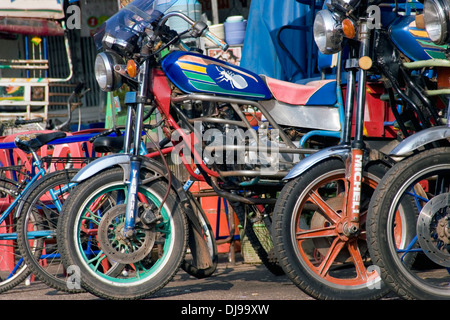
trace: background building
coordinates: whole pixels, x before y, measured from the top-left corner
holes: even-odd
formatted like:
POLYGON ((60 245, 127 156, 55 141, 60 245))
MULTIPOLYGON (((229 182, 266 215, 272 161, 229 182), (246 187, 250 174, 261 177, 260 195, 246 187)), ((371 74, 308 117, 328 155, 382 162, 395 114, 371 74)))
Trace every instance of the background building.
MULTIPOLYGON (((81 121, 85 124, 99 123, 100 127, 105 119, 106 95, 99 90, 93 73, 96 50, 93 43, 92 36, 104 21, 118 11, 121 1, 126 4, 127 0, 80 0, 76 1, 62 0, 0 0, 0 118, 48 116, 55 124, 65 121, 67 99, 76 84, 83 81, 90 90, 82 101, 81 121), (48 26, 55 22, 54 30, 48 26), (65 25, 65 36, 61 27, 65 25), (52 79, 60 81, 47 81, 52 79)), ((229 16, 236 15, 248 16, 250 0, 182 0, 177 3, 179 9, 183 10, 183 6, 196 8, 196 17, 211 21, 215 20, 221 23, 229 16)), ((73 122, 78 123, 78 112, 73 113, 73 122)))

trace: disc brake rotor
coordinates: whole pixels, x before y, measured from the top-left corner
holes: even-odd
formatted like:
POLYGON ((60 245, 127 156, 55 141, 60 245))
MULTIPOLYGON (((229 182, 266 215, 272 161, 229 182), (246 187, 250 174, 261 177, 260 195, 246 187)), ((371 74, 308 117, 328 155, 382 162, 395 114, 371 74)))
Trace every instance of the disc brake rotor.
POLYGON ((450 193, 444 193, 433 198, 424 206, 419 215, 416 228, 418 241, 425 254, 434 262, 445 267, 450 267, 450 201, 450 193))
POLYGON ((98 230, 98 239, 102 250, 110 260, 123 264, 131 264, 143 260, 151 251, 155 243, 156 233, 150 229, 139 228, 139 226, 136 227, 135 234, 131 237, 127 237, 122 233, 124 226, 125 220, 126 204, 121 204, 107 211, 102 218, 98 230))

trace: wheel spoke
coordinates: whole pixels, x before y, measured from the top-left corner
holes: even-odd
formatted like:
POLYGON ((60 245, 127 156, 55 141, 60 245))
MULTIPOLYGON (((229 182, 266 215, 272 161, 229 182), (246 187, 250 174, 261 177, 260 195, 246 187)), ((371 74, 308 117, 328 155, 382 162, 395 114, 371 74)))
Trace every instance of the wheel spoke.
POLYGON ((357 274, 356 278, 361 280, 366 281, 368 280, 368 276, 367 269, 365 265, 359 249, 358 244, 357 238, 355 238, 348 242, 348 250, 353 260, 354 266, 355 264, 356 274, 357 274))
POLYGON ((309 194, 309 200, 310 200, 320 207, 322 213, 333 223, 337 223, 341 218, 339 214, 330 206, 327 203, 315 190, 311 190, 309 194))
POLYGON ((299 240, 303 240, 312 238, 329 237, 333 237, 338 235, 336 230, 334 226, 329 226, 331 227, 327 227, 310 230, 304 230, 296 233, 296 239, 299 240))
POLYGON ((319 267, 318 266, 319 273, 321 277, 326 277, 337 256, 345 245, 345 242, 341 241, 340 238, 336 237, 331 245, 331 246, 319 267))

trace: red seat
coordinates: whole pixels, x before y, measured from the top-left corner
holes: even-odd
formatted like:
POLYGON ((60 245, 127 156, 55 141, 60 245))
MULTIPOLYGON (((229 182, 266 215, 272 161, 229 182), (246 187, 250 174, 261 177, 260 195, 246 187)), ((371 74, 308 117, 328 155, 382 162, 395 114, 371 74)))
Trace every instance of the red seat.
POLYGON ((333 104, 336 100, 335 98, 336 94, 334 89, 336 80, 318 80, 309 82, 306 84, 298 84, 280 80, 271 78, 266 76, 264 79, 272 94, 278 101, 294 105, 322 105, 333 104), (332 100, 328 99, 330 94, 334 96, 332 100), (321 97, 314 96, 320 92, 321 97), (327 91, 325 96, 323 90, 327 91), (319 101, 313 103, 312 100, 319 101))

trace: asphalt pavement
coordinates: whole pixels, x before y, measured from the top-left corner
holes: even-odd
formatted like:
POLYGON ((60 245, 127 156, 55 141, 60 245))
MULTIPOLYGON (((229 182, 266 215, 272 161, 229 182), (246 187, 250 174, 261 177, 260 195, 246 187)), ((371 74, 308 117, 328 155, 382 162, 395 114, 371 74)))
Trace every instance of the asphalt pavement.
MULTIPOLYGON (((275 276, 262 265, 245 263, 238 253, 234 263, 229 262, 226 254, 221 254, 217 270, 212 276, 204 279, 197 279, 181 270, 175 275, 174 279, 162 289, 154 294, 149 300, 220 300, 224 301, 235 300, 264 300, 268 301, 275 300, 313 300, 296 287, 285 275, 275 276)), ((37 280, 28 285, 20 285, 0 295, 0 300, 50 300, 54 301, 63 300, 100 300, 99 298, 89 293, 72 294, 56 291, 37 280)))
MULTIPOLYGON (((169 319, 182 319, 186 318, 195 319, 274 319, 281 320, 291 318, 295 313, 310 314, 311 309, 317 317, 336 317, 336 310, 351 308, 354 312, 358 310, 371 310, 371 315, 379 313, 383 315, 386 309, 361 301, 353 302, 349 301, 325 302, 317 301, 304 293, 291 282, 286 275, 275 276, 262 265, 245 263, 239 253, 234 263, 229 262, 226 254, 221 254, 217 270, 212 276, 204 279, 197 279, 180 270, 171 282, 148 299, 123 303, 119 301, 105 301, 89 293, 71 294, 57 291, 48 287, 40 281, 35 281, 28 285, 20 285, 0 295, 0 303, 24 314, 36 315, 35 310, 58 310, 58 314, 78 314, 82 315, 95 314, 101 311, 102 317, 106 315, 113 317, 126 317, 144 314, 148 312, 153 316, 154 312, 169 319)), ((398 303, 397 298, 393 297, 382 300, 393 300, 398 303)))

